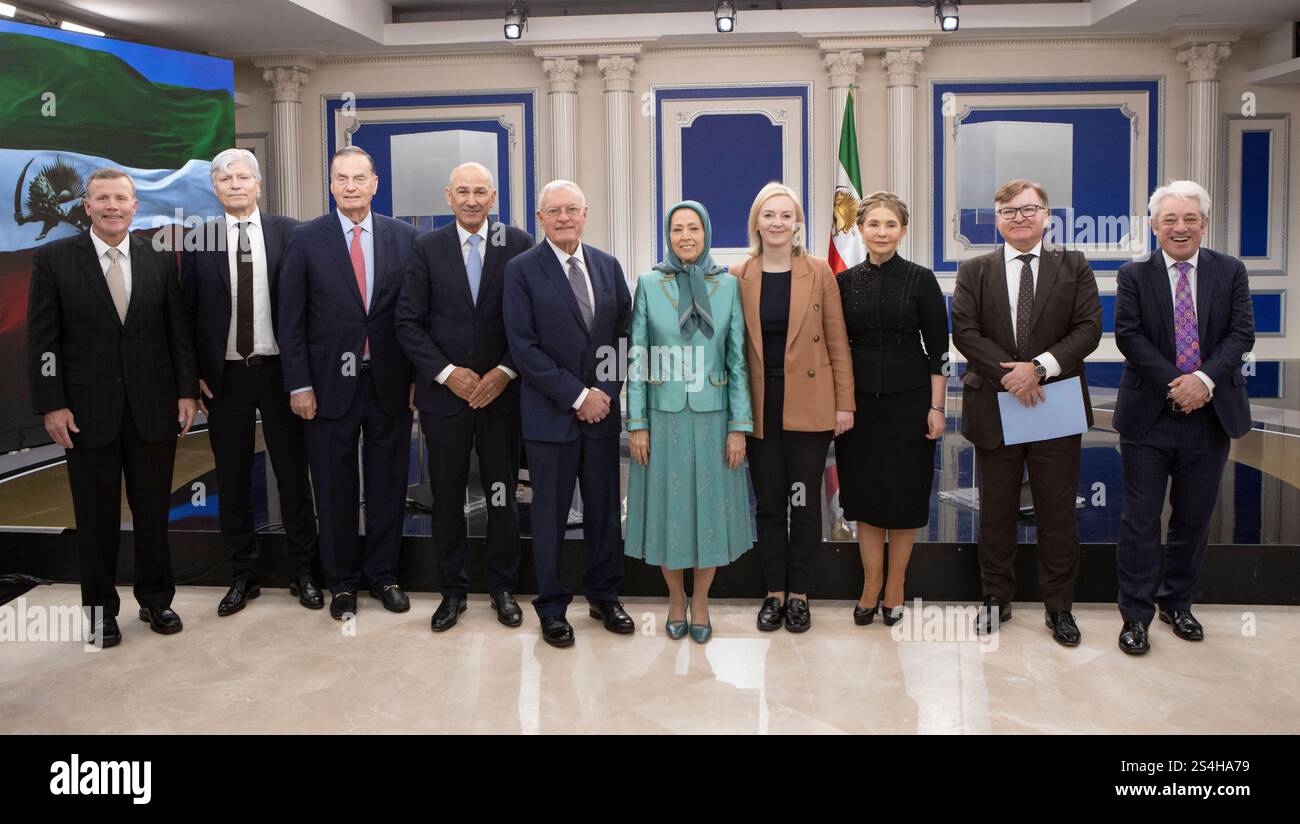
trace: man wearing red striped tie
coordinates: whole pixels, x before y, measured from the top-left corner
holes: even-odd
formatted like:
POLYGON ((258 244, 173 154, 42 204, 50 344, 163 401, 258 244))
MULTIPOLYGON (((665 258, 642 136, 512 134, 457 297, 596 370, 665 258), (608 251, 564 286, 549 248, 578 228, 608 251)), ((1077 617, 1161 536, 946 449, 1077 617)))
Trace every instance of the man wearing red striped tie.
POLYGON ((1113 418, 1114 428, 1120 433, 1124 496, 1117 560, 1119 604, 1123 622, 1118 644, 1125 653, 1139 655, 1149 651, 1148 625, 1156 614, 1183 640, 1202 641, 1204 629, 1191 613, 1191 598, 1203 559, 1231 439, 1241 437, 1251 428, 1243 360, 1254 344, 1253 311, 1246 268, 1239 259, 1201 247, 1209 222, 1210 196, 1202 186, 1184 179, 1156 189, 1149 202, 1150 225, 1161 247, 1145 261, 1125 263, 1118 272, 1114 339, 1126 359, 1113 418), (1165 541, 1161 539, 1161 519, 1168 487, 1172 512, 1165 541))
POLYGON ((291 238, 281 276, 279 312, 281 363, 291 407, 303 420, 319 525, 320 555, 332 596, 330 615, 340 620, 357 611, 356 595, 364 577, 370 593, 392 612, 406 612, 410 604, 397 582, 411 435, 412 368, 396 338, 395 309, 417 233, 415 227, 371 211, 371 202, 380 185, 371 156, 359 147, 346 147, 335 153, 330 166, 330 189, 338 209, 297 228, 291 238), (358 541, 359 501, 358 440, 364 434, 365 548, 358 541))

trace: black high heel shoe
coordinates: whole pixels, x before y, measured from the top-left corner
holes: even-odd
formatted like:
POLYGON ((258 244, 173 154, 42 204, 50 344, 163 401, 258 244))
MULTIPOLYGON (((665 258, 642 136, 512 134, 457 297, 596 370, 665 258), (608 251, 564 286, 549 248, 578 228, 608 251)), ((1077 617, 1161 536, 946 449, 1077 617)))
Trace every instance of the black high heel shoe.
POLYGON ((853 615, 854 623, 859 626, 864 626, 873 623, 877 610, 876 606, 868 609, 855 605, 853 611, 853 615))
POLYGON ((904 606, 892 607, 885 607, 882 600, 880 607, 883 621, 886 626, 893 626, 902 620, 904 616, 904 606))

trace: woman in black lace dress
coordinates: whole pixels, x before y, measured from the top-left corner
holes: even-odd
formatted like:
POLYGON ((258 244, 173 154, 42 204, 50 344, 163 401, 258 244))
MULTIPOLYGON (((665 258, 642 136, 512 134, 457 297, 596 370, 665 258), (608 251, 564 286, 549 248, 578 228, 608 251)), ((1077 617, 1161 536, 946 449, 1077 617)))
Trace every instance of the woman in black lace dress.
POLYGON ((844 517, 856 522, 865 578, 862 596, 853 614, 859 626, 873 622, 883 584, 882 615, 887 626, 902 619, 905 572, 918 528, 927 524, 933 479, 935 446, 946 427, 944 366, 948 350, 948 324, 945 298, 932 271, 903 259, 895 250, 907 231, 908 209, 901 199, 889 192, 874 192, 860 201, 856 220, 869 254, 866 261, 837 275, 853 361, 857 409, 856 425, 834 441, 844 517), (884 543, 889 538, 889 575, 884 580, 884 543))

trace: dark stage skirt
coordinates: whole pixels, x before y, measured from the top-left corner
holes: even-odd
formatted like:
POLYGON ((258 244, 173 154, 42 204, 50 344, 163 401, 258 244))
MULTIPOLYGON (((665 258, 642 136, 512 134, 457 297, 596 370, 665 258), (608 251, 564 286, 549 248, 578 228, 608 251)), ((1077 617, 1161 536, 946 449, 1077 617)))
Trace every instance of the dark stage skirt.
POLYGON ((926 438, 931 389, 928 382, 916 389, 884 394, 857 393, 854 427, 835 440, 835 454, 840 487, 840 501, 845 519, 885 529, 918 528, 927 525, 933 484, 936 442, 926 438))

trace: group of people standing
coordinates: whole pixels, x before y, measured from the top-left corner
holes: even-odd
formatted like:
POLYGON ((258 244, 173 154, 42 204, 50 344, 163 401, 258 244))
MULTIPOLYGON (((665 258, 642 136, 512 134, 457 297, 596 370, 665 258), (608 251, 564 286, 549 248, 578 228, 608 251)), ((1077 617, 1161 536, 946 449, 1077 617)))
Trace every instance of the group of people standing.
MULTIPOLYGON (((747 258, 726 272, 713 258, 711 216, 698 201, 675 203, 664 216, 664 261, 640 277, 633 297, 618 260, 582 241, 589 208, 578 185, 558 179, 541 188, 536 215, 545 239, 490 220, 497 195, 490 171, 475 162, 455 168, 444 194, 456 220, 427 234, 370 209, 380 181, 366 151, 347 146, 331 158, 330 187, 337 209, 305 224, 260 212, 258 160, 242 149, 224 151, 212 161, 213 187, 224 213, 203 230, 218 243, 175 256, 128 234, 136 203, 132 179, 112 168, 91 174, 85 202, 92 229, 36 251, 29 308, 29 359, 35 409, 68 457, 85 607, 99 609, 93 637, 107 647, 121 641, 115 586, 120 478, 124 473, 135 524, 135 591, 141 618, 160 634, 180 631, 167 544, 167 513, 176 434, 186 434, 198 408, 206 410, 218 481, 220 523, 233 577, 217 613, 232 616, 261 593, 250 489, 258 413, 283 512, 292 593, 309 609, 326 605, 312 571, 318 555, 333 618, 353 616, 363 586, 391 612, 410 609, 398 575, 413 412, 418 411, 428 452, 441 600, 430 629, 449 631, 467 607, 465 496, 472 454, 477 452, 487 512, 487 569, 491 604, 501 624, 519 627, 520 531, 516 487, 526 459, 532 487, 531 524, 541 638, 556 647, 575 643, 560 561, 575 484, 582 491, 587 611, 613 633, 636 629, 618 597, 625 554, 661 568, 669 593, 666 634, 706 644, 713 634, 707 599, 715 573, 753 547, 746 466, 755 493, 757 554, 767 586, 756 628, 806 632, 822 533, 822 481, 833 442, 845 518, 856 522, 865 578, 854 622, 896 624, 903 617, 906 571, 917 531, 929 520, 936 445, 947 426, 948 308, 934 272, 897 254, 909 226, 909 207, 891 192, 873 192, 856 207, 867 260, 838 274, 806 249, 803 209, 794 190, 775 182, 761 189, 749 210, 747 258), (610 373, 609 353, 627 352, 626 393, 630 469, 625 540, 620 535, 621 368, 610 373)), ((1189 607, 1228 442, 1250 426, 1239 361, 1254 342, 1248 287, 1241 262, 1199 247, 1210 205, 1200 186, 1180 181, 1153 194, 1149 212, 1162 251, 1120 269, 1116 335, 1127 362, 1115 417, 1124 455, 1125 503, 1119 563, 1125 652, 1149 649, 1146 628, 1157 611, 1181 638, 1203 637, 1189 607), (1167 477, 1172 477, 1174 514, 1168 546, 1161 549, 1159 526, 1167 477)), ((997 227, 1006 244, 961 264, 952 301, 953 344, 964 355, 962 433, 975 447, 980 497, 980 562, 984 600, 974 629, 987 634, 1011 617, 1020 487, 1027 471, 1037 518, 1039 586, 1051 635, 1065 646, 1081 642, 1071 608, 1079 551, 1075 518, 1081 435, 1007 446, 1001 427, 998 392, 1030 408, 1043 400, 1043 385, 1078 377, 1091 424, 1083 364, 1102 336, 1097 282, 1084 255, 1044 244, 1048 194, 1032 181, 1014 180, 995 195, 997 227)))

